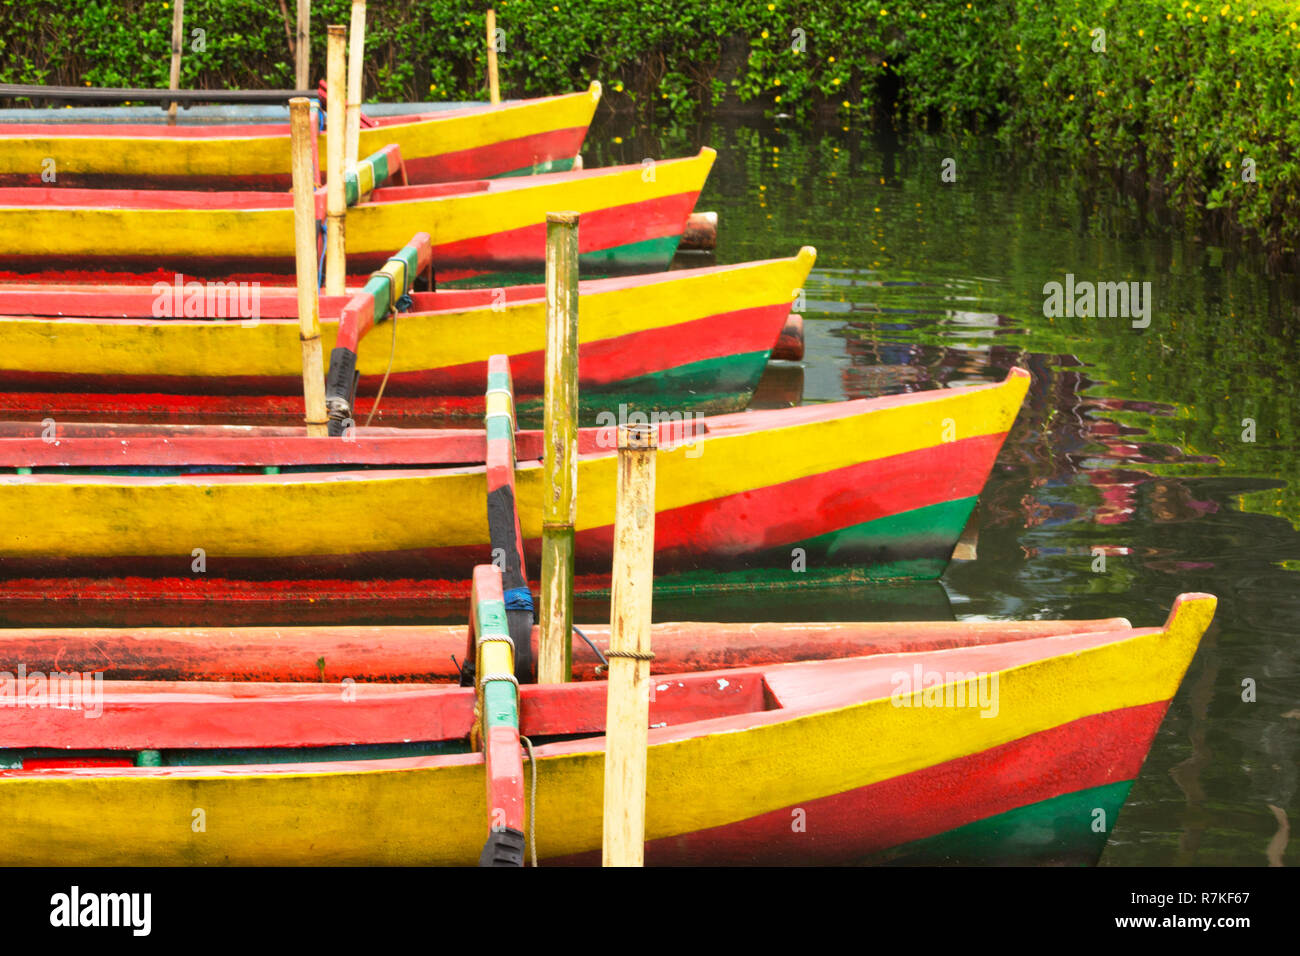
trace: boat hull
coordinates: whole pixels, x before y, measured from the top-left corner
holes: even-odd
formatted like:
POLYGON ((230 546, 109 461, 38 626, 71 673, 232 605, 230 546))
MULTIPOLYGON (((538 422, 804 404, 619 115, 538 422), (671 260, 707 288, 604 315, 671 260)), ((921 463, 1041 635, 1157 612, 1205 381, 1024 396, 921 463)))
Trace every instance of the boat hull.
MULTIPOLYGON (((113 420, 269 423, 302 421, 302 390, 295 297, 289 293, 259 296, 257 316, 244 320, 231 308, 228 320, 147 317, 151 301, 185 302, 184 285, 163 283, 148 293, 68 297, 0 290, 0 311, 42 313, 0 317, 0 337, 10 346, 0 360, 0 416, 68 421, 101 417, 111 408, 113 420), (51 317, 66 307, 113 315, 116 310, 146 317, 51 317)), ((809 247, 793 259, 585 282, 581 289, 580 398, 587 418, 623 403, 642 408, 721 412, 742 409, 753 393, 788 314, 794 290, 802 288, 816 255, 809 247)), ((432 424, 447 418, 481 418, 488 357, 504 353, 510 360, 519 415, 527 420, 540 419, 545 343, 545 296, 543 287, 417 294, 412 311, 398 316, 394 328, 371 331, 358 350, 358 415, 367 416, 387 372, 377 423, 432 424)), ((326 356, 334 348, 340 299, 322 302, 322 344, 326 356)))
MULTIPOLYGON (((432 235, 435 273, 438 284, 472 280, 481 284, 513 284, 544 272, 546 213, 567 209, 580 213, 580 267, 594 275, 654 271, 668 266, 716 154, 705 147, 697 157, 659 162, 653 167, 631 166, 437 185, 383 187, 347 213, 348 271, 376 269, 419 231, 432 235)), ((221 276, 242 281, 270 281, 294 274, 293 213, 289 197, 276 193, 222 193, 94 190, 52 186, 47 188, 0 188, 0 277, 34 276, 47 283, 117 278, 170 283, 178 271, 190 276, 221 276)))
MULTIPOLYGON (((289 189, 291 176, 288 123, 235 127, 229 125, 199 126, 37 123, 0 124, 0 185, 39 186, 52 181, 64 186, 194 189, 289 189)), ((461 106, 419 117, 398 117, 360 131, 359 155, 367 156, 393 143, 399 147, 410 183, 431 183, 558 171, 570 168, 581 147, 601 93, 599 82, 585 92, 490 106, 461 106)), ((319 152, 323 170, 327 161, 322 135, 319 152)))
MULTIPOLYGON (((289 594, 294 580, 351 580, 356 593, 382 591, 387 580, 399 591, 416 579, 461 579, 487 556, 486 483, 482 466, 327 470, 278 458, 282 473, 182 473, 165 463, 189 455, 175 440, 133 460, 128 441, 114 446, 122 469, 154 468, 151 475, 41 473, 40 462, 79 462, 75 437, 60 444, 30 438, 5 440, 10 462, 27 456, 39 473, 0 475, 0 509, 28 517, 0 528, 0 597, 35 586, 49 599, 73 595, 86 578, 134 579, 122 594, 141 600, 165 595, 174 578, 190 578, 201 591, 238 578, 289 594), (193 571, 199 551, 204 569, 193 571)), ((1027 390, 1028 373, 1014 369, 1003 383, 827 405, 717 416, 673 423, 657 460, 656 573, 660 590, 724 587, 731 573, 742 587, 803 587, 851 573, 876 579, 937 577, 946 565, 1027 390)), ((577 570, 580 588, 604 586, 612 551, 616 457, 611 424, 592 435, 578 460, 577 570)), ((538 460, 520 462, 516 478, 520 520, 529 567, 539 567, 543 467, 538 460)), ((308 445, 345 463, 363 444, 308 445)))
MULTIPOLYGON (((1070 635, 933 652, 711 672, 655 682, 647 754, 646 862, 676 865, 773 865, 871 862, 1094 863, 1214 611, 1214 597, 1185 594, 1164 627, 1070 635), (900 689, 900 677, 917 668, 942 675, 937 704, 900 689), (997 689, 974 705, 976 685, 997 689)), ((365 727, 367 741, 391 734, 385 713, 417 715, 448 748, 468 733, 473 721, 473 691, 435 688, 396 699, 387 687, 340 705, 337 688, 321 688, 296 705, 275 685, 234 685, 236 693, 214 688, 215 707, 173 692, 157 706, 129 707, 117 719, 111 698, 99 722, 47 709, 7 723, 2 737, 10 752, 34 740, 135 743, 159 739, 163 766, 69 766, 76 756, 26 754, 23 768, 0 772, 0 828, 24 836, 0 846, 0 862, 15 865, 276 865, 473 865, 487 830, 482 754, 427 750, 423 756, 242 766, 201 754, 202 745, 262 738, 260 746, 317 745, 365 727), (255 731, 237 715, 255 709, 267 714, 255 731), (166 747, 189 740, 201 748, 166 756, 166 747), (411 813, 411 807, 437 807, 437 813, 411 813)), ((604 687, 588 684, 521 688, 520 731, 534 740, 538 784, 535 808, 527 810, 539 857, 548 864, 593 864, 600 860, 604 766, 603 736, 546 742, 557 733, 603 731, 604 687)), ((152 691, 137 686, 122 691, 134 699, 152 691)))

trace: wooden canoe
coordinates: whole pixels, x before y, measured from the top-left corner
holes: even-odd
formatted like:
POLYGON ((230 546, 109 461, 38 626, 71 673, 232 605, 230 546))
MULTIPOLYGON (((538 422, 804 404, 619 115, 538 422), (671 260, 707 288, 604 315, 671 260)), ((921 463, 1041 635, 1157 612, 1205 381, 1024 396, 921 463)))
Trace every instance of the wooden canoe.
MULTIPOLYGON (((274 125, 124 125, 109 123, 0 123, 0 185, 46 186, 51 180, 59 186, 195 189, 288 189, 291 181, 288 119, 274 125)), ((412 116, 387 117, 360 131, 359 154, 365 156, 391 143, 399 145, 410 182, 433 183, 568 170, 579 153, 602 90, 595 81, 586 92, 492 105, 473 105, 412 116)), ((323 138, 319 154, 324 168, 323 138)))
MULTIPOLYGON (((0 525, 0 600, 31 586, 48 598, 76 591, 89 579, 142 577, 121 594, 127 601, 199 587, 219 589, 229 579, 268 582, 337 579, 360 591, 384 590, 378 580, 463 579, 486 554, 485 441, 482 430, 360 430, 350 439, 311 439, 299 430, 226 426, 122 426, 0 423, 0 489, 0 512, 24 517, 0 525), (195 573, 196 548, 203 554, 204 571, 195 573)), ((1000 383, 809 406, 694 418, 672 413, 660 424, 655 563, 661 586, 688 589, 715 585, 721 572, 737 572, 747 585, 798 586, 834 578, 846 569, 877 578, 933 578, 942 573, 1027 391, 1028 373, 1016 368, 1000 383)), ((583 587, 601 587, 609 568, 614 510, 615 427, 580 431, 577 567, 583 587)), ((529 566, 536 569, 543 481, 540 432, 517 433, 517 499, 529 566)))
MULTIPOLYGON (((258 290, 256 300, 229 302, 226 292, 182 279, 150 288, 13 286, 0 289, 0 416, 84 421, 112 414, 113 421, 226 421, 246 423, 300 422, 303 412, 296 293, 291 289, 258 290), (161 311, 186 318, 154 318, 161 311)), ((588 281, 581 283, 580 395, 587 414, 629 403, 637 407, 715 412, 744 408, 785 325, 794 294, 804 286, 816 252, 807 246, 794 258, 588 281)), ((359 415, 366 416, 392 359, 377 423, 432 424, 447 416, 480 416, 488 356, 508 353, 521 415, 539 414, 545 343, 545 287, 514 286, 505 288, 414 293, 412 309, 398 317, 395 338, 383 327, 362 338, 358 369, 361 374, 359 415)), ((320 298, 324 354, 335 346, 338 317, 350 297, 320 298)))
MULTIPOLYGON (((435 276, 439 283, 476 277, 480 284, 507 284, 544 273, 546 212, 571 209, 581 216, 579 244, 583 269, 598 275, 666 269, 716 155, 706 146, 694 157, 634 165, 501 179, 375 188, 369 200, 349 209, 347 217, 348 269, 355 272, 378 267, 418 231, 432 235, 435 276)), ((100 281, 116 275, 172 282, 175 273, 231 276, 245 280, 294 274, 292 197, 288 193, 89 189, 55 186, 0 188, 0 278, 39 274, 41 281, 100 281)), ((317 191, 318 214, 323 217, 323 190, 317 191)))
MULTIPOLYGON (((647 771, 646 862, 651 864, 1096 863, 1215 607, 1212 595, 1179 596, 1164 627, 1112 629, 946 649, 672 675, 652 683, 647 771)), ((484 754, 467 746, 475 721, 475 689, 430 685, 169 683, 103 682, 84 708, 39 706, 29 697, 0 709, 0 745, 9 769, 0 772, 0 832, 16 835, 0 847, 0 863, 11 865, 473 865, 488 833, 484 754)), ((536 812, 521 801, 521 816, 546 864, 596 864, 601 846, 605 684, 587 683, 520 687, 516 727, 536 745, 536 812)))

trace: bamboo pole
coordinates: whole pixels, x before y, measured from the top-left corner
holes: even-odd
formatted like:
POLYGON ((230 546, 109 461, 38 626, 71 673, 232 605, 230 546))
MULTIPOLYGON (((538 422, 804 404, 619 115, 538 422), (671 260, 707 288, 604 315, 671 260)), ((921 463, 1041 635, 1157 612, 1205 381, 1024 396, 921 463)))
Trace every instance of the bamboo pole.
POLYGON ((328 417, 325 406, 323 357, 320 335, 317 263, 317 233, 313 167, 311 153, 315 131, 312 126, 310 101, 302 96, 289 101, 291 134, 297 293, 306 413, 307 435, 325 438, 328 434, 328 417))
POLYGON ((350 172, 354 170, 358 160, 360 119, 360 108, 362 97, 366 8, 365 0, 353 0, 349 31, 350 44, 347 75, 346 170, 350 172))
POLYGON ((494 8, 487 11, 486 20, 487 55, 490 102, 495 105, 500 103, 500 99, 496 37, 496 21, 494 8))
POLYGON ((325 293, 331 296, 341 296, 345 294, 346 261, 345 256, 345 221, 346 203, 344 187, 345 138, 345 80, 346 28, 341 25, 328 25, 327 76, 327 220, 325 293))
POLYGON ((309 44, 310 22, 310 0, 298 0, 297 7, 297 19, 295 53, 295 65, 296 87, 301 90, 308 89, 310 81, 310 51, 309 44))
MULTIPOLYGON (((173 15, 169 85, 170 90, 179 90, 180 69, 183 35, 183 16, 184 0, 175 0, 173 15)), ((178 106, 177 101, 172 101, 169 105, 167 115, 168 125, 175 125, 178 106)))
POLYGON ((574 556, 574 526, 576 514, 578 387, 578 215, 575 211, 547 214, 546 288, 547 300, 547 336, 544 389, 545 476, 543 509, 538 683, 561 683, 569 680, 572 668, 572 624, 574 556))
POLYGON ((651 646, 651 617, 654 546, 656 431, 646 424, 619 427, 617 491, 613 558, 605 762, 602 861, 605 866, 642 866, 644 858, 647 748, 651 646))

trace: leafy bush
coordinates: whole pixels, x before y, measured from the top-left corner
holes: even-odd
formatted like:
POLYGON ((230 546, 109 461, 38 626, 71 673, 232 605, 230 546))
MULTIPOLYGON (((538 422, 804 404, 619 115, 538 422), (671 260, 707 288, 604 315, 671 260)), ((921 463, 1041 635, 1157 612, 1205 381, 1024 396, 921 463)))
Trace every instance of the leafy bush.
MULTIPOLYGON (((504 96, 534 96, 604 81, 607 105, 637 109, 646 120, 685 117, 700 108, 736 107, 783 113, 966 129, 996 127, 1004 139, 1054 153, 1061 161, 1124 173, 1139 185, 1154 186, 1193 221, 1258 237, 1278 256, 1294 257, 1296 245, 1285 224, 1300 219, 1300 120, 1292 104, 1300 59, 1300 11, 1285 0, 897 0, 657 0, 652 5, 629 0, 498 0, 498 25, 505 31, 500 63, 504 96)), ((90 0, 77 4, 0 0, 0 81, 29 83, 166 86, 171 12, 165 0, 90 0)), ((446 0, 394 1, 370 6, 365 85, 370 99, 466 99, 486 96, 484 9, 446 0)), ((182 62, 182 86, 288 87, 294 80, 281 7, 266 0, 189 0, 185 8, 187 45, 195 28, 206 31, 203 51, 187 47, 182 62)), ((350 0, 313 3, 313 63, 318 74, 324 63, 324 24, 348 21, 350 0)))

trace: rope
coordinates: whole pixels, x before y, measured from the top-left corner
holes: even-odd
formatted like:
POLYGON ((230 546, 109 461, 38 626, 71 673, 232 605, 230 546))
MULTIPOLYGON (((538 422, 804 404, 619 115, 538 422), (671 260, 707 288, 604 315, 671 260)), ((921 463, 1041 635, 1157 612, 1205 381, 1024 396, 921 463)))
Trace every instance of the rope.
POLYGON ((325 265, 327 240, 326 231, 326 222, 317 219, 318 226, 320 251, 318 263, 318 291, 323 288, 325 277, 325 265))
POLYGON ((520 735, 520 740, 526 749, 531 767, 531 783, 528 834, 532 860, 532 865, 535 869, 538 865, 535 840, 536 828, 535 820, 537 777, 537 768, 531 740, 527 736, 520 735))
POLYGON ((596 669, 597 675, 603 670, 608 670, 608 661, 606 657, 586 635, 578 626, 572 624, 572 630, 580 636, 589 647, 596 655, 601 662, 596 669))
MULTIPOLYGON (((371 422, 377 411, 390 375, 394 360, 397 312, 395 310, 390 320, 392 327, 390 343, 390 353, 388 364, 374 402, 365 422, 365 427, 370 426, 371 422)), ((404 296, 399 302, 399 307, 402 302, 410 303, 409 296, 404 296)))
POLYGON ((606 658, 618 658, 629 659, 639 661, 650 661, 654 660, 655 656, 652 652, 625 651, 615 650, 611 649, 606 652, 606 658))

